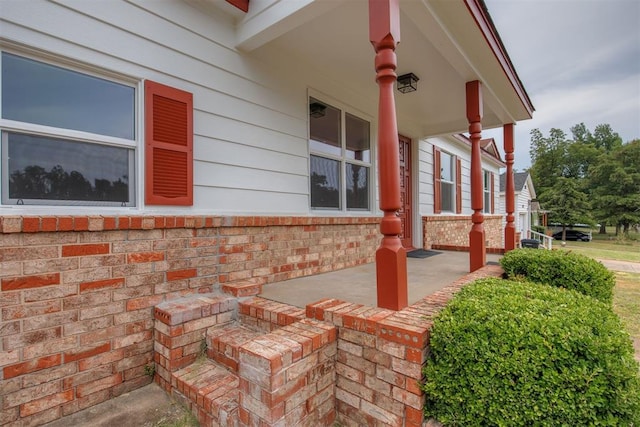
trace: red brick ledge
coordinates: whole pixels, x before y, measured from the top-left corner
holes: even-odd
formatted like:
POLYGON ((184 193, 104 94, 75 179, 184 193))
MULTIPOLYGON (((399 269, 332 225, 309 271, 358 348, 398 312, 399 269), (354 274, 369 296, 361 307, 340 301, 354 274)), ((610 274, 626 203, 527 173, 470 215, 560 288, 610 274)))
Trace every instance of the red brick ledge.
MULTIPOLYGON (((470 249, 469 246, 462 246, 448 245, 434 244, 430 246, 432 250, 444 250, 448 251, 469 252, 470 249)), ((504 254, 505 251, 504 248, 488 247, 486 249, 486 253, 493 254, 504 254)))
MULTIPOLYGON (((422 221, 425 222, 456 221, 467 221, 471 222, 471 215, 431 215, 427 216, 422 216, 422 221)), ((483 216, 485 220, 492 219, 499 219, 503 218, 503 215, 497 214, 488 214, 484 213, 483 216)))
POLYGON ((183 228, 247 227, 284 226, 312 226, 378 224, 381 218, 372 216, 360 217, 331 217, 299 216, 158 216, 152 215, 130 216, 0 216, 0 234, 21 233, 84 231, 145 230, 183 228))

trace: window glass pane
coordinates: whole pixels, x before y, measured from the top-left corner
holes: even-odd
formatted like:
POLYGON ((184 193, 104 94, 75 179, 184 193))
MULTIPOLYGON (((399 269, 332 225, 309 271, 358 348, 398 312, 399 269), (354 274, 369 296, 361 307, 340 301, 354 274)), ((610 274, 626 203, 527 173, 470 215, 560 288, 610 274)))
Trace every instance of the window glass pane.
POLYGON ((94 133, 133 140, 135 136, 135 88, 7 53, 2 53, 2 117, 6 119, 94 133))
POLYGON ((314 98, 309 98, 310 129, 310 148, 312 152, 320 152, 338 156, 342 156, 341 129, 341 111, 337 109, 319 101, 314 98))
POLYGON ((490 173, 487 171, 483 171, 483 177, 484 185, 483 183, 484 195, 484 201, 483 212, 488 213, 490 212, 491 200, 491 193, 490 184, 491 180, 490 177, 490 173))
POLYGON ((340 186, 340 162, 338 161, 312 155, 310 159, 311 187, 311 206, 314 208, 327 208, 340 209, 340 195, 339 190, 340 186))
POLYGON ((346 136, 346 157, 350 159, 370 162, 370 127, 369 122, 347 113, 345 114, 346 136))
POLYGON ((453 205, 454 195, 454 185, 451 183, 447 183, 443 181, 441 184, 441 207, 442 211, 448 211, 452 212, 454 204, 453 205))
POLYGON ((453 182, 453 169, 452 164, 453 156, 445 152, 441 152, 441 179, 445 181, 453 182))
POLYGON ((6 133, 8 150, 8 169, 3 175, 3 180, 9 179, 9 199, 62 200, 70 200, 90 202, 112 202, 127 203, 131 200, 129 191, 132 150, 124 148, 38 136, 14 133, 6 133))
POLYGON ((369 209, 369 168, 364 166, 356 165, 346 163, 346 173, 347 209, 369 209))

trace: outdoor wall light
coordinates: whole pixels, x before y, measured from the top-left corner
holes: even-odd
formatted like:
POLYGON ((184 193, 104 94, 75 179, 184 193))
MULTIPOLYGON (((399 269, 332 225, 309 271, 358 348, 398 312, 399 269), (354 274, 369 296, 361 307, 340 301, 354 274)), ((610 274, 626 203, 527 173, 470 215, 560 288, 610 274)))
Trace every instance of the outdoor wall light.
POLYGON ((313 102, 309 105, 310 111, 310 116, 314 118, 320 118, 325 116, 325 113, 327 106, 322 104, 322 103, 317 102, 313 102))
POLYGON ((397 90, 402 93, 406 93, 413 92, 417 90, 417 83, 419 79, 416 75, 412 73, 407 73, 409 74, 404 74, 398 77, 397 78, 397 90))

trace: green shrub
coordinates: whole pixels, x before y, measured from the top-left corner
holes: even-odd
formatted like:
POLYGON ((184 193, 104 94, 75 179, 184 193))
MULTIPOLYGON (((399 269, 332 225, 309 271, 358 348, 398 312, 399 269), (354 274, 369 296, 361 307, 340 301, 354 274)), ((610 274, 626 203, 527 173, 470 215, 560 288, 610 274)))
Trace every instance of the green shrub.
POLYGON ((542 425, 557 426, 613 425, 620 426, 640 425, 640 380, 631 342, 618 317, 603 303, 575 292, 537 284, 485 278, 467 286, 435 318, 431 334, 429 361, 424 369, 426 380, 422 388, 426 396, 425 414, 449 426, 465 425, 524 426, 542 425))
POLYGON ((563 251, 555 251, 524 249, 518 249, 506 253, 501 259, 500 262, 508 278, 515 279, 524 278, 529 281, 574 290, 597 299, 611 305, 615 283, 614 275, 598 261, 580 254, 563 251))

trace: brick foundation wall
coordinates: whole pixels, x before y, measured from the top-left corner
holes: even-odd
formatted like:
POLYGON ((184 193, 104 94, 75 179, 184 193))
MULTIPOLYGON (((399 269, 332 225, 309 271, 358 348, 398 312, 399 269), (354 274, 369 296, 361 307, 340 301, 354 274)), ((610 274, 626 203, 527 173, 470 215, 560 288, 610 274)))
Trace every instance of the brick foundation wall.
POLYGON ((424 381, 422 370, 426 363, 429 343, 429 331, 434 317, 460 289, 474 280, 485 277, 499 277, 503 272, 499 266, 485 266, 398 312, 350 303, 335 299, 329 299, 306 306, 306 316, 333 324, 338 328, 338 338, 336 362, 336 408, 338 425, 347 427, 376 426, 423 427, 426 421, 423 414, 424 396, 418 385, 424 381))
MULTIPOLYGON (((423 245, 425 249, 435 249, 465 251, 469 251, 469 232, 472 225, 471 216, 437 215, 439 216, 425 216, 422 218, 423 230, 423 245)), ((488 215, 484 214, 484 227, 487 244, 487 252, 492 253, 504 253, 502 216, 498 215, 488 215)))
POLYGON ((429 331, 434 317, 463 286, 481 277, 500 277, 503 271, 499 266, 485 266, 398 312, 335 299, 326 299, 307 305, 306 310, 258 297, 245 298, 237 303, 237 312, 232 297, 208 296, 191 297, 163 303, 156 307, 156 344, 166 359, 156 371, 156 382, 195 413, 203 426, 281 426, 297 425, 330 426, 372 426, 418 427, 438 424, 423 418, 424 396, 420 388, 429 347, 429 331), (228 371, 202 358, 188 366, 184 366, 183 354, 192 352, 189 348, 203 339, 206 333, 208 344, 207 355, 228 367, 228 371), (241 322, 228 329, 224 326, 231 317, 241 322))
POLYGON ((151 379, 144 368, 153 362, 153 306, 189 294, 213 292, 224 284, 248 279, 263 284, 373 262, 379 239, 378 229, 379 218, 262 217, 90 216, 12 217, 0 217, 0 385, 1 392, 0 424, 40 425, 96 404, 149 383, 151 379))

